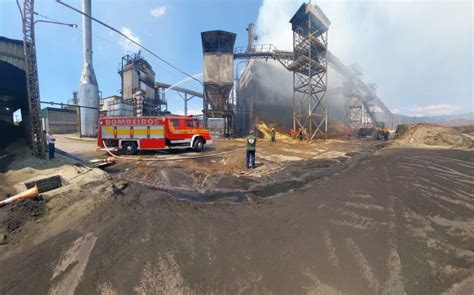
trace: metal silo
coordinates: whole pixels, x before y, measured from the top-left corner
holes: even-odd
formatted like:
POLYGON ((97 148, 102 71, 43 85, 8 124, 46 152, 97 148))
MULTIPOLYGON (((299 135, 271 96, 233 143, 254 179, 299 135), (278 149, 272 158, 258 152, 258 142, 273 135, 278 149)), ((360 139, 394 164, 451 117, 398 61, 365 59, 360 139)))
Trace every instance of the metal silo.
POLYGON ((207 118, 222 118, 226 121, 225 133, 232 134, 235 126, 234 118, 233 105, 229 98, 233 85, 233 50, 236 37, 235 33, 228 32, 217 30, 219 31, 210 31, 201 33, 204 58, 204 70, 203 74, 204 84, 204 98, 203 103, 204 123, 207 127, 207 118))

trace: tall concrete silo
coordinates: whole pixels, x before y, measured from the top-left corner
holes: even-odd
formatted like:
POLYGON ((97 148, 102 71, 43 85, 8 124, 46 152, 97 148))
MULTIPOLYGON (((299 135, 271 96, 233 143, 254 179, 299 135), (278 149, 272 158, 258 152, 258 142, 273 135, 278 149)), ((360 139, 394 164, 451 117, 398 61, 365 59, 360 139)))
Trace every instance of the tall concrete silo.
MULTIPOLYGON (((81 136, 93 137, 97 136, 97 128, 99 116, 99 99, 98 86, 92 62, 92 29, 91 20, 88 16, 83 16, 83 56, 84 62, 80 81, 79 104, 81 106, 90 107, 88 108, 80 107, 81 127, 81 136)), ((83 0, 83 12, 87 15, 91 16, 91 0, 83 0)))
POLYGON ((207 118, 222 118, 226 121, 225 133, 232 134, 235 127, 233 105, 230 99, 230 94, 233 87, 233 50, 236 37, 236 33, 227 32, 218 30, 216 31, 209 31, 201 33, 204 58, 204 70, 203 74, 204 84, 204 98, 203 102, 204 123, 207 128, 207 118))

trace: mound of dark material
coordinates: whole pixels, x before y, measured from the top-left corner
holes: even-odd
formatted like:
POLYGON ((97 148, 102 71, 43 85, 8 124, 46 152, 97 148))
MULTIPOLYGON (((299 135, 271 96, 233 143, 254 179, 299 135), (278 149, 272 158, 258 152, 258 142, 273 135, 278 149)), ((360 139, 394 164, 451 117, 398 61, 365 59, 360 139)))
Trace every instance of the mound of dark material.
POLYGON ((4 207, 0 209, 0 226, 7 232, 12 232, 19 231, 24 223, 28 221, 35 220, 43 215, 45 212, 46 205, 44 200, 39 199, 37 200, 26 200, 11 204, 4 207))
POLYGON ((5 147, 21 136, 22 136, 22 131, 21 127, 13 125, 3 121, 0 121, 0 134, 2 135, 0 138, 0 149, 4 148, 5 147))

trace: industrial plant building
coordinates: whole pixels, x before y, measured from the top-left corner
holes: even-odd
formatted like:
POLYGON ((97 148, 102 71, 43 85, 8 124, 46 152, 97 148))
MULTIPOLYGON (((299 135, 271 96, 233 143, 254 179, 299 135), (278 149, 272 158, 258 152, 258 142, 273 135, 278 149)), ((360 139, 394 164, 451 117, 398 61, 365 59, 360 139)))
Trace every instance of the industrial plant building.
POLYGON ((79 132, 78 127, 78 118, 77 111, 73 109, 61 108, 56 108, 48 107, 41 110, 41 115, 43 130, 50 131, 54 134, 66 134, 75 133, 79 132))
POLYGON ((136 54, 122 56, 121 67, 118 72, 121 77, 121 86, 122 96, 111 96, 101 99, 100 106, 100 111, 103 116, 155 116, 167 113, 167 103, 162 92, 162 87, 155 85, 155 73, 150 65, 139 52, 136 54))

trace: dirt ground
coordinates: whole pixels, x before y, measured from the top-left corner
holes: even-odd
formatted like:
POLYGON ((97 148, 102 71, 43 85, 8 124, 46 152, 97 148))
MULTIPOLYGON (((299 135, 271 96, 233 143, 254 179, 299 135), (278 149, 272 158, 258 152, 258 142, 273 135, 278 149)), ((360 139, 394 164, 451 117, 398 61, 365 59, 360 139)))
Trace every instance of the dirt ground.
POLYGON ((7 235, 8 244, 0 246, 1 257, 13 255, 39 243, 48 238, 79 222, 101 204, 105 199, 113 194, 113 185, 109 180, 109 176, 101 170, 89 168, 79 164, 75 161, 57 154, 54 160, 40 160, 31 155, 31 151, 21 142, 16 142, 0 152, 0 199, 6 198, 26 190, 25 182, 32 181, 59 174, 62 183, 62 187, 41 194, 39 200, 29 200, 13 204, 0 208, 0 235, 7 235))
POLYGON ((144 161, 118 159, 117 165, 107 169, 113 178, 169 192, 180 198, 205 201, 224 197, 223 193, 234 196, 236 192, 265 191, 270 194, 304 186, 307 181, 311 179, 321 177, 328 169, 341 168, 354 157, 360 157, 362 153, 375 149, 384 144, 367 141, 355 141, 331 140, 314 144, 296 141, 292 142, 281 141, 277 142, 260 141, 257 148, 256 159, 257 168, 248 170, 245 166, 245 142, 241 140, 217 141, 205 154, 184 152, 176 154, 153 154, 125 157, 131 159, 139 158, 144 161), (168 158, 177 159, 188 159, 177 161, 160 161, 168 158), (201 156, 205 158, 192 158, 201 156))
MULTIPOLYGON (((116 165, 107 168, 109 179, 94 168, 94 178, 78 184, 80 191, 51 191, 55 197, 45 197, 48 210, 36 211, 22 224, 8 234, 11 239, 6 245, 0 245, 0 294, 157 294, 233 293, 321 294, 471 294, 474 287, 474 151, 470 149, 427 148, 362 140, 332 140, 313 144, 282 142, 259 142, 257 148, 257 169, 245 170, 243 141, 221 141, 203 154, 210 157, 182 160, 197 155, 193 153, 164 154, 154 153, 132 156, 143 160, 119 159, 116 165), (83 202, 91 202, 87 210, 77 211, 83 202)), ((8 179, 7 188, 26 179, 19 167, 26 164, 12 158, 1 163, 0 180, 8 179)), ((93 144, 59 137, 57 145, 86 158, 101 156, 93 144)), ((0 208, 0 217, 22 211, 16 205, 0 208)), ((61 169, 46 161, 38 161, 36 170, 61 169)), ((2 194, 14 190, 2 187, 2 194)))

